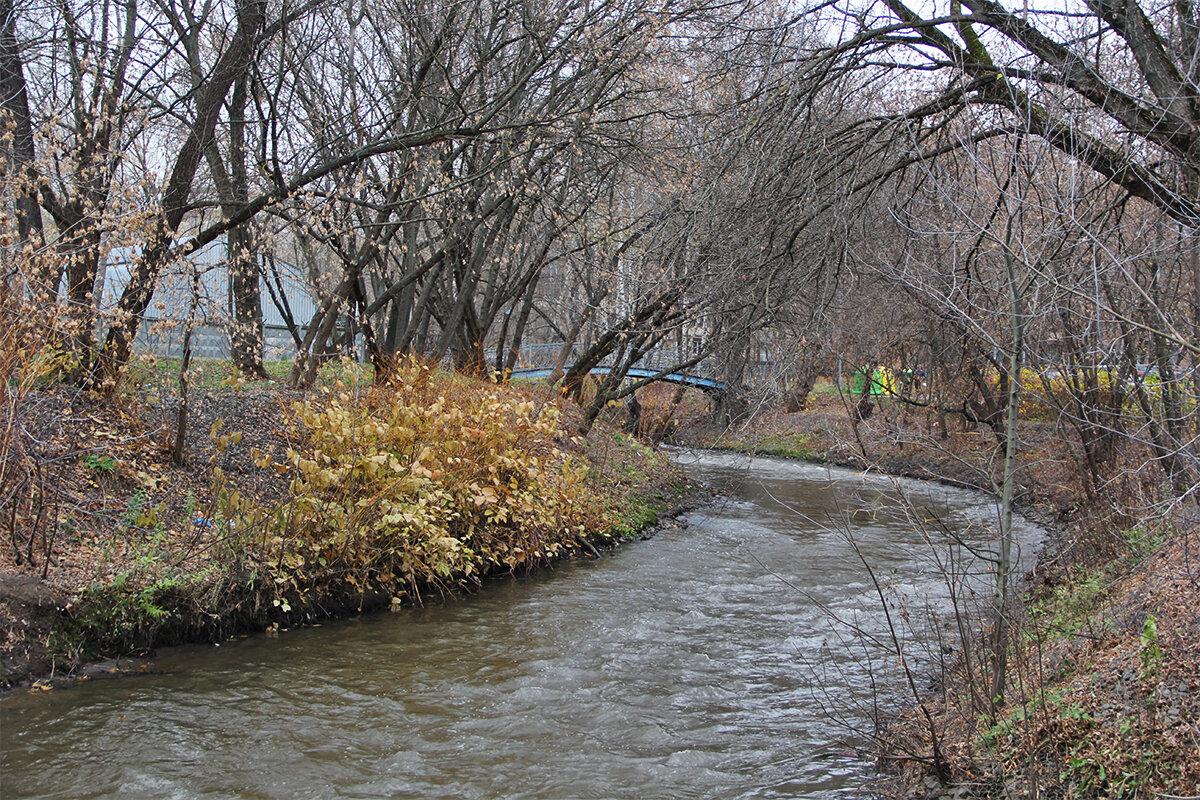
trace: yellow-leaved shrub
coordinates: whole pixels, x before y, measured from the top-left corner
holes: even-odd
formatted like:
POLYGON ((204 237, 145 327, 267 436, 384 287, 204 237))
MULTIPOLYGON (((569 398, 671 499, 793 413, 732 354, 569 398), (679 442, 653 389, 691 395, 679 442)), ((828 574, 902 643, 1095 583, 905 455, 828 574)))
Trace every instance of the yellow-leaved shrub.
POLYGON ((545 561, 577 545, 580 534, 596 525, 596 505, 585 483, 585 470, 554 444, 561 436, 558 407, 522 399, 491 385, 454 376, 434 376, 430 367, 407 360, 396 367, 385 384, 360 391, 342 387, 293 404, 294 441, 283 463, 269 465, 288 477, 288 496, 280 513, 272 514, 277 532, 267 544, 268 563, 286 589, 303 589, 303 575, 336 576, 354 585, 413 595, 424 585, 450 586, 495 569, 509 570, 545 561))
MULTIPOLYGON (((1022 390, 1019 407, 1022 417, 1038 419, 1050 418, 1061 410, 1073 408, 1073 395, 1081 394, 1083 401, 1094 408, 1113 409, 1119 404, 1121 413, 1137 415, 1142 413, 1136 398, 1136 390, 1139 384, 1155 414, 1162 411, 1163 388, 1159 376, 1153 372, 1137 378, 1122 379, 1118 371, 1100 368, 1089 374, 1084 370, 1077 370, 1074 386, 1069 381, 1069 376, 1058 370, 1036 370, 1024 367, 1021 371, 1022 390), (1094 380, 1094 385, 1089 384, 1089 380, 1094 380)), ((1194 410, 1195 404, 1186 396, 1180 400, 1186 413, 1194 410)), ((994 387, 999 385, 998 375, 991 373, 988 377, 989 384, 994 387)))

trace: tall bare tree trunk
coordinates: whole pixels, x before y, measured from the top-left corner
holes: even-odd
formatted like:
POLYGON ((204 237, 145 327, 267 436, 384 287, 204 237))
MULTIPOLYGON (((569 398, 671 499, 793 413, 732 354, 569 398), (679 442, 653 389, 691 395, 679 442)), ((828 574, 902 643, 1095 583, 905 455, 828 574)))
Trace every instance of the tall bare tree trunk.
MULTIPOLYGON (((13 0, 0 0, 0 96, 3 100, 0 122, 12 125, 11 155, 13 172, 21 176, 15 198, 17 229, 20 240, 29 244, 36 250, 41 247, 43 240, 43 227, 37 197, 38 176, 34 166, 35 150, 23 61, 16 40, 16 16, 13 0)), ((57 287, 49 275, 39 274, 31 277, 34 291, 52 297, 57 287)))
POLYGON ((1011 376, 1008 382, 1003 466, 1002 471, 999 516, 1000 529, 996 567, 996 584, 994 604, 995 617, 991 647, 992 651, 991 698, 994 712, 1004 704, 1009 640, 1009 623, 1013 533, 1013 509, 1015 490, 1016 457, 1019 445, 1018 426, 1020 415, 1021 374, 1025 355, 1025 338, 1028 322, 1024 310, 1024 289, 1017 273, 1015 259, 1010 252, 1006 257, 1009 298, 1009 325, 1012 344, 1007 366, 1011 376))
POLYGON ((161 270, 175 257, 172 244, 185 215, 193 181, 202 158, 212 140, 223 102, 233 84, 250 69, 255 41, 264 21, 265 0, 239 0, 237 6, 238 28, 228 48, 218 61, 207 83, 199 89, 196 104, 196 116, 176 156, 163 194, 161 213, 146 248, 131 270, 130 278, 118 302, 115 318, 106 337, 101 368, 93 374, 92 383, 96 388, 110 388, 132 353, 133 343, 143 315, 150 302, 161 270))
MULTIPOLYGON (((264 378, 268 377, 263 362, 263 321, 259 274, 259 260, 256 252, 252 224, 248 222, 231 229, 227 236, 234 315, 231 333, 231 353, 234 363, 243 374, 264 378)), ((232 195, 230 206, 234 210, 249 200, 249 188, 246 162, 245 117, 248 91, 249 73, 244 73, 234 85, 229 104, 230 114, 229 176, 232 195)))

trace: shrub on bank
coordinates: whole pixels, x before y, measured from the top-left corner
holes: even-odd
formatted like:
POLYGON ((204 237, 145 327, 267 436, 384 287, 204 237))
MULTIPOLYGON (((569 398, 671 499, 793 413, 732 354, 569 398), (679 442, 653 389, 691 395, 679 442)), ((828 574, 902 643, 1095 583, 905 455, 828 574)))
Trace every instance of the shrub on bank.
POLYGON ((217 472, 220 524, 244 533, 246 545, 260 552, 259 572, 276 591, 275 603, 286 609, 335 583, 355 589, 389 592, 396 600, 417 597, 423 587, 451 588, 495 570, 511 570, 545 562, 574 547, 585 532, 601 528, 593 509, 599 507, 586 484, 586 470, 558 445, 563 439, 557 406, 524 399, 489 384, 441 375, 417 361, 402 362, 383 385, 361 390, 343 386, 292 405, 292 444, 280 461, 257 453, 258 466, 278 471, 288 481, 286 497, 271 509, 243 499, 217 472))
MULTIPOLYGON (((0 685, 93 660, 186 641, 219 639, 242 631, 376 609, 476 583, 487 573, 521 570, 635 534, 682 495, 686 488, 665 458, 598 429, 588 441, 568 437, 570 406, 560 407, 553 395, 487 383, 405 360, 381 386, 359 369, 341 369, 329 389, 285 406, 287 392, 215 387, 194 410, 191 466, 168 465, 160 431, 139 426, 168 415, 155 397, 143 391, 134 403, 106 403, 101 397, 76 399, 87 408, 45 436, 66 487, 57 536, 48 536, 36 567, 51 565, 44 612, 25 638, 29 647, 0 649, 0 685), (76 441, 91 443, 81 456, 76 441)), ((38 408, 50 414, 70 402, 48 393, 38 408)), ((0 615, 23 612, 0 597, 0 615)), ((31 566, 13 563, 12 546, 6 572, 31 566)))

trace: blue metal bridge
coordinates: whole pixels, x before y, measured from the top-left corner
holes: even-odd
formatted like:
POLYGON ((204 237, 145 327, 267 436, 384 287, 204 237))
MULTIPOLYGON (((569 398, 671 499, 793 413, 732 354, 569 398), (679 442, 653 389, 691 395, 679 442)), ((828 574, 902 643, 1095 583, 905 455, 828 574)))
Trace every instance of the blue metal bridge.
MULTIPOLYGON (((668 373, 658 378, 659 381, 700 389, 704 391, 718 394, 727 391, 726 383, 697 375, 678 373, 668 373)), ((552 373, 553 369, 537 368, 518 368, 512 372, 510 377, 518 379, 533 379, 549 377, 552 373)), ((641 367, 632 367, 626 374, 627 378, 640 379, 651 378, 659 374, 660 370, 641 367)), ((592 369, 589 374, 598 375, 606 375, 611 373, 611 368, 606 366, 599 366, 592 369)))
MULTIPOLYGON (((553 368, 562 348, 561 342, 521 346, 516 366, 510 377, 518 379, 530 379, 547 378, 553 373, 553 368)), ((627 377, 636 380, 652 378, 674 365, 687 360, 683 354, 673 349, 656 349, 646 354, 638 364, 627 372, 627 377)), ((724 382, 700 374, 677 372, 670 372, 659 377, 660 381, 699 389, 714 395, 723 395, 728 389, 724 382)), ((606 375, 612 372, 611 363, 602 363, 589 372, 594 375, 606 375)), ((567 370, 578 356, 574 348, 566 360, 563 369, 567 370)))

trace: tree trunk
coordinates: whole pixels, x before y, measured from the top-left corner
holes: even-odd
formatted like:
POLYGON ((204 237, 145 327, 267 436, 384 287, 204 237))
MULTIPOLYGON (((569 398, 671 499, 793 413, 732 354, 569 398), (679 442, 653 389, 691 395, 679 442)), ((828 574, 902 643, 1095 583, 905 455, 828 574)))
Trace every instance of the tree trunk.
MULTIPOLYGON (((37 199, 38 175, 34 162, 36 155, 23 64, 16 40, 16 16, 13 0, 0 0, 0 92, 4 99, 0 121, 12 125, 12 155, 14 172, 23 175, 15 193, 17 231, 20 241, 31 244, 35 253, 43 244, 43 230, 40 208, 37 199)), ((30 277, 35 298, 53 298, 58 288, 50 275, 40 272, 30 277)))
POLYGON ((994 714, 1003 706, 1006 687, 1007 660, 1009 641, 1008 615, 1010 610, 1010 587, 1012 567, 1012 530, 1018 431, 1020 413, 1021 373, 1024 363, 1027 320, 1024 313, 1023 290, 1019 282, 1013 256, 1007 257, 1009 298, 1009 322, 1012 347, 1009 357, 1008 369, 1011 376, 1007 388, 1004 452, 999 511, 1000 536, 996 569, 996 584, 994 604, 995 615, 991 646, 992 663, 990 696, 994 714))
MULTIPOLYGON (((227 236, 233 304, 233 323, 231 331, 231 353, 234 364, 243 374, 261 378, 269 378, 263 363, 263 320, 258 261, 251 222, 246 222, 230 230, 227 236)), ((249 186, 246 162, 245 121, 249 76, 243 73, 234 85, 229 104, 230 121, 229 170, 231 202, 224 205, 228 212, 249 201, 249 186)))
POLYGON ((788 395, 785 402, 785 412, 790 413, 795 413, 806 410, 808 401, 816 381, 820 373, 820 360, 817 353, 818 348, 803 347, 801 351, 800 360, 796 373, 796 380, 792 390, 788 395))
POLYGON ((101 369, 95 373, 92 383, 96 388, 111 389, 115 384, 118 373, 129 360, 134 340, 143 315, 151 300, 160 272, 174 256, 172 244, 187 210, 187 202, 200 161, 212 138, 224 100, 234 82, 250 68, 255 38, 264 20, 265 0, 239 0, 237 6, 238 28, 229 47, 218 61, 207 84, 200 88, 196 104, 196 116, 176 157, 163 193, 161 213, 146 249, 131 270, 130 278, 118 303, 116 316, 106 338, 101 369))
POLYGON ((193 266, 192 273, 190 306, 185 326, 182 355, 178 376, 180 396, 176 422, 176 429, 171 452, 171 462, 181 467, 186 461, 186 437, 188 417, 189 386, 190 378, 189 373, 192 350, 191 344, 195 323, 195 317, 200 291, 200 272, 193 266))

